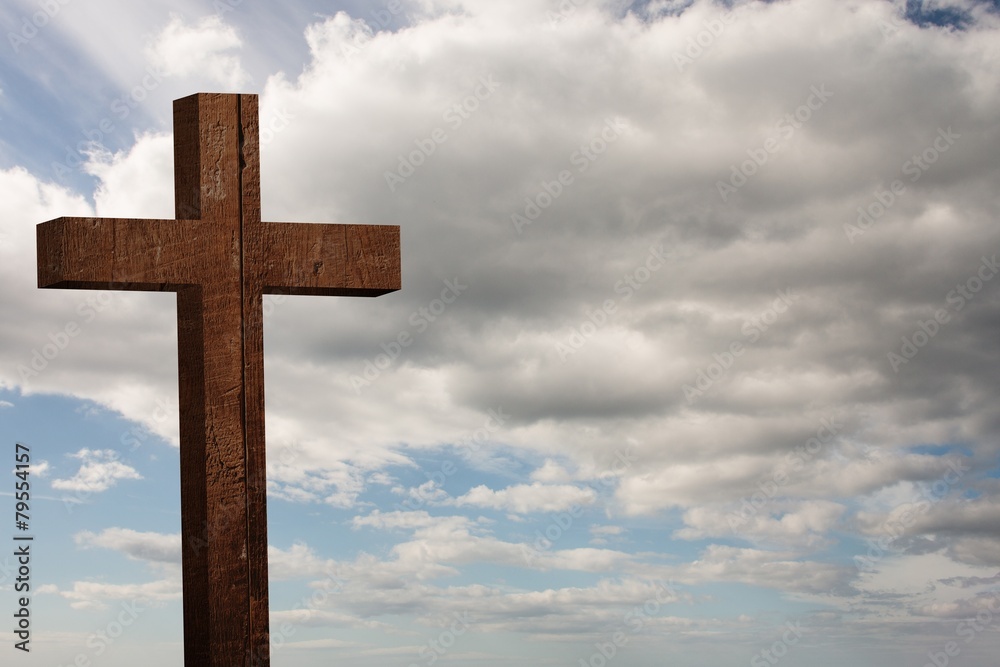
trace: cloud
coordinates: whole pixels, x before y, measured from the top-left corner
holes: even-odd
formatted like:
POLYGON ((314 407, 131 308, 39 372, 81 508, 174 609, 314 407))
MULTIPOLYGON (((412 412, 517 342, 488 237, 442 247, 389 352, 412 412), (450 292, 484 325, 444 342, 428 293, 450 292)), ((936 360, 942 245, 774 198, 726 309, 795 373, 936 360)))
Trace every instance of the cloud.
POLYGON ((843 600, 851 606, 857 605, 865 616, 876 617, 888 611, 897 618, 935 616, 943 616, 967 603, 968 599, 995 592, 996 567, 957 562, 944 553, 908 554, 893 550, 885 554, 878 567, 861 573, 851 584, 858 595, 843 600), (930 579, 927 573, 934 573, 930 579))
MULTIPOLYGON (((919 614, 936 618, 949 619, 971 619, 979 617, 987 618, 1000 612, 1000 591, 995 590, 969 598, 947 603, 933 603, 919 607, 914 611, 919 614)), ((980 625, 972 627, 983 627, 980 625)))
POLYGON ((333 561, 319 557, 314 550, 305 543, 298 542, 285 550, 269 545, 268 550, 268 558, 270 577, 274 581, 317 577, 325 577, 335 582, 339 580, 333 561))
POLYGON ((0 409, 14 408, 14 404, 4 400, 0 400, 0 409))
MULTIPOLYGON (((363 628, 391 632, 395 629, 390 624, 361 620, 351 614, 339 613, 334 611, 303 608, 270 612, 270 618, 277 624, 287 623, 295 626, 332 628, 363 628)), ((336 640, 331 640, 340 646, 355 645, 351 642, 340 642, 336 640)))
POLYGON ((632 557, 624 552, 592 548, 559 548, 546 538, 536 539, 532 542, 510 542, 499 539, 492 535, 484 519, 474 520, 464 516, 433 516, 425 511, 383 512, 377 510, 365 516, 354 517, 351 525, 356 529, 368 527, 384 530, 401 530, 413 533, 409 541, 397 543, 391 550, 395 560, 377 566, 373 563, 365 563, 366 570, 381 571, 395 581, 402 577, 428 580, 455 573, 455 566, 478 562, 486 562, 535 570, 565 570, 585 572, 607 572, 630 561, 632 557))
POLYGON ((40 593, 56 594, 70 601, 70 606, 75 609, 86 610, 101 610, 109 608, 108 601, 154 602, 159 603, 182 599, 182 587, 178 571, 178 577, 139 584, 117 584, 77 581, 70 590, 60 590, 56 585, 46 585, 39 589, 40 593))
MULTIPOLYGON (((683 507, 708 503, 736 501, 745 513, 770 502, 774 497, 831 498, 866 496, 905 483, 932 484, 952 473, 956 465, 972 471, 968 461, 961 457, 946 457, 901 450, 866 453, 832 439, 827 444, 815 440, 815 451, 811 453, 804 445, 810 440, 804 435, 799 442, 791 441, 786 450, 754 452, 754 445, 747 443, 747 451, 689 463, 661 463, 654 472, 626 474, 617 490, 617 497, 632 514, 652 513, 669 506, 683 507)), ((784 433, 772 437, 788 438, 784 433)))
POLYGON ((191 77, 195 75, 233 92, 249 81, 249 75, 243 70, 238 56, 231 53, 242 48, 243 42, 235 28, 226 24, 219 16, 206 16, 193 25, 188 25, 181 16, 174 15, 148 48, 147 55, 152 63, 169 76, 191 77))
POLYGON ((122 601, 134 605, 138 603, 150 603, 159 604, 182 599, 181 547, 179 534, 164 534, 152 532, 141 532, 112 526, 98 533, 82 531, 74 535, 74 543, 81 549, 104 548, 122 553, 130 559, 148 563, 161 577, 145 583, 115 583, 92 581, 75 581, 68 590, 54 584, 48 584, 38 589, 40 593, 56 594, 70 601, 70 606, 75 609, 94 610, 108 609, 110 601, 122 601))
POLYGON ((914 534, 959 535, 1000 535, 1000 499, 990 498, 964 499, 950 499, 933 506, 925 513, 914 516, 912 525, 907 530, 914 534))
POLYGON ((958 562, 983 566, 1000 566, 1000 503, 994 498, 968 498, 935 496, 927 493, 914 493, 913 497, 884 512, 859 512, 857 518, 860 532, 905 552, 943 551, 958 562))
POLYGON ((312 434, 300 433, 298 427, 289 424, 287 431, 281 420, 272 431, 284 432, 286 442, 270 450, 268 468, 268 492, 275 497, 294 502, 308 503, 320 502, 336 507, 352 507, 370 480, 372 473, 387 465, 412 465, 408 458, 387 448, 366 452, 360 452, 351 460, 344 460, 339 457, 312 434))
POLYGON ((854 574, 853 567, 846 567, 824 562, 798 560, 795 553, 733 547, 722 545, 710 545, 701 555, 699 559, 675 569, 678 581, 691 584, 698 582, 738 582, 761 587, 800 593, 824 594, 830 596, 843 595, 851 591, 850 582, 854 574))
POLYGON ((548 485, 535 482, 529 485, 521 484, 494 491, 483 485, 474 487, 464 495, 454 499, 453 504, 460 507, 465 506, 483 507, 521 514, 539 512, 558 512, 595 503, 596 493, 591 489, 568 485, 548 485))
POLYGON ((51 470, 51 464, 47 461, 43 460, 41 461, 33 462, 31 466, 31 474, 39 478, 45 478, 51 470))
POLYGON ((144 479, 134 468, 118 460, 119 454, 113 450, 93 450, 85 448, 70 456, 84 462, 74 476, 68 479, 52 479, 52 488, 59 490, 86 493, 101 493, 113 487, 121 480, 135 480, 144 479))
POLYGON ((174 216, 172 197, 173 167, 173 139, 171 135, 147 134, 139 137, 131 151, 112 154, 106 150, 95 150, 84 167, 85 171, 99 179, 99 185, 94 195, 97 215, 103 217, 147 217, 170 219, 174 216))
POLYGON ((792 503, 778 501, 759 511, 754 506, 746 507, 732 506, 726 509, 703 506, 688 509, 684 514, 685 527, 675 532, 676 536, 682 539, 693 540, 715 537, 739 537, 760 544, 771 544, 784 546, 815 547, 827 544, 831 533, 840 522, 847 509, 844 505, 828 501, 808 501, 792 503))
POLYGON ((542 466, 535 470, 531 474, 531 479, 536 482, 557 484, 572 481, 572 476, 565 468, 555 461, 551 459, 546 459, 542 466))
POLYGON ((165 534, 150 532, 138 532, 133 530, 115 527, 106 529, 98 533, 87 531, 81 531, 74 536, 74 543, 83 548, 101 548, 114 550, 123 553, 132 559, 158 563, 181 564, 181 534, 165 534))
POLYGON ((591 525, 588 529, 592 536, 589 543, 596 546, 603 546, 609 543, 609 538, 621 536, 626 532, 624 528, 620 526, 611 526, 591 525))
MULTIPOLYGON (((538 553, 535 562, 526 562, 521 545, 494 539, 482 524, 460 516, 434 517, 425 512, 376 512, 353 519, 355 529, 401 530, 413 533, 413 540, 395 546, 388 561, 363 553, 351 562, 321 558, 312 546, 300 541, 287 550, 269 546, 272 579, 306 578, 312 591, 291 609, 272 609, 272 618, 307 627, 353 627, 398 632, 395 628, 376 619, 392 614, 416 613, 418 622, 432 627, 439 616, 476 609, 477 627, 539 633, 560 628, 568 631, 574 622, 585 620, 574 632, 585 632, 596 623, 608 623, 626 611, 624 604, 641 604, 655 594, 665 604, 690 598, 664 583, 635 578, 601 579, 594 587, 522 591, 478 584, 437 586, 432 580, 454 574, 456 565, 474 562, 493 562, 542 570, 563 569, 585 572, 611 572, 630 561, 624 553, 595 549, 557 549, 538 553), (534 630, 526 624, 525 614, 546 616, 534 630), (622 611, 613 611, 609 606, 622 606, 622 611)), ((132 553, 146 552, 135 547, 136 543, 155 544, 154 534, 136 535, 116 528, 108 534, 128 539, 110 539, 117 549, 132 553)), ((104 604, 103 590, 74 591, 85 604, 104 604)), ((80 543, 100 542, 100 536, 85 536, 80 543)))

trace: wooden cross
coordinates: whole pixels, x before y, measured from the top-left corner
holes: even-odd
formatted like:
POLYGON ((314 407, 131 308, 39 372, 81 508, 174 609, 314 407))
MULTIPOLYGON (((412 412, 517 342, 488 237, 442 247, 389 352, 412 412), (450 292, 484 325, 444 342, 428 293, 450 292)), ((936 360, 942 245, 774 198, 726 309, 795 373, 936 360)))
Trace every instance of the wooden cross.
POLYGON ((267 293, 340 296, 378 296, 401 288, 399 227, 261 222, 257 96, 253 95, 198 94, 174 101, 175 201, 177 220, 60 218, 37 225, 38 283, 41 288, 112 289, 177 292, 179 372, 184 638, 186 667, 269 666, 268 574, 264 410, 262 295, 267 293))

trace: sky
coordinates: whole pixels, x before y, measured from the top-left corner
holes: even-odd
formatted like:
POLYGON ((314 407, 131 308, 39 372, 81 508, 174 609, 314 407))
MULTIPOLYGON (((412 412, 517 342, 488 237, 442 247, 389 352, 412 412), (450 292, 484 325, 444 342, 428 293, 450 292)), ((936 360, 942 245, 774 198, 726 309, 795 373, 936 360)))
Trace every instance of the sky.
POLYGON ((173 293, 37 290, 34 226, 60 216, 173 218, 172 100, 200 91, 259 94, 264 220, 401 225, 403 289, 376 299, 269 296, 264 303, 272 665, 480 665, 924 667, 995 665, 1000 641, 1000 349, 1000 163, 1000 3, 968 0, 790 0, 780 1, 414 0, 320 3, 11 0, 0 6, 0 456, 14 473, 19 442, 30 457, 30 528, 16 529, 15 475, 0 483, 0 501, 11 521, 0 533, 0 610, 9 623, 19 608, 15 536, 31 533, 29 654, 5 628, 4 665, 165 666, 182 662, 176 310, 173 293))

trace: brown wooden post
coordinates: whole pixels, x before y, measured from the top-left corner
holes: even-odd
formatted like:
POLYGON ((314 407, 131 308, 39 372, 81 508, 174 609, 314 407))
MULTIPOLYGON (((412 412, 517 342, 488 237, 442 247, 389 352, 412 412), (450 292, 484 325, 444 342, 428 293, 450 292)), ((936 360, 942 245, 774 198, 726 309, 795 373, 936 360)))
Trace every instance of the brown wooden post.
POLYGON ((38 287, 53 288, 177 291, 185 665, 189 667, 268 667, 269 657, 262 295, 267 293, 344 296, 378 296, 401 288, 399 227, 261 222, 257 96, 251 95, 197 94, 174 102, 176 220, 61 218, 37 225, 38 287))

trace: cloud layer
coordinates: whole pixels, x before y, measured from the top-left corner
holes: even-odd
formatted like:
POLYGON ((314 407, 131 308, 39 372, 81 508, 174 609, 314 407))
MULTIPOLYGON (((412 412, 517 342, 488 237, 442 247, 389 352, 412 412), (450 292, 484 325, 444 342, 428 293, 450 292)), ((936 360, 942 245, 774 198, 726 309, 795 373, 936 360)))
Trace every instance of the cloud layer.
MULTIPOLYGON (((430 1, 404 4, 408 27, 393 31, 344 13, 314 19, 304 34, 309 58, 300 74, 273 73, 261 87, 263 208, 267 220, 401 224, 404 290, 374 301, 301 297, 268 300, 266 321, 269 470, 271 497, 315 507, 355 509, 353 532, 386 542, 382 553, 328 559, 304 544, 271 555, 321 583, 330 567, 346 580, 343 597, 320 607, 309 624, 361 627, 393 612, 426 619, 480 608, 479 628, 548 638, 606 632, 668 580, 689 588, 719 582, 768 590, 823 611, 808 617, 817 636, 842 623, 860 638, 884 612, 880 597, 894 595, 892 621, 915 633, 979 608, 1000 562, 996 473, 1000 423, 996 417, 999 229, 998 16, 971 2, 964 31, 909 20, 890 2, 736 2, 730 11, 710 3, 498 3, 430 1), (593 576, 587 585, 512 587, 440 583, 473 565, 593 576), (572 508, 587 508, 594 543, 537 545, 531 531, 572 508), (642 524, 672 537, 682 555, 670 558, 664 542, 628 543, 630 531, 642 524), (394 511, 358 503, 378 489, 411 502, 394 511), (496 520, 536 522, 520 536, 496 520), (414 468, 427 474, 416 485, 401 481, 414 468), (470 474, 454 476, 429 456, 470 474)), ((160 408, 176 396, 174 316, 169 295, 104 295, 34 290, 33 224, 58 215, 172 216, 171 137, 148 132, 126 152, 92 151, 87 168, 101 183, 92 201, 18 168, 0 171, 2 313, 1 384, 28 392, 62 392, 99 402, 176 443, 176 415, 160 408)), ((177 80, 200 77, 226 88, 248 84, 238 32, 219 17, 196 22, 170 19, 147 54, 177 80)), ((676 589, 653 634, 751 636, 754 620, 736 613, 712 622, 684 612, 676 589)), ((53 481, 54 488, 99 491, 140 473, 98 452, 80 450, 81 470, 53 481)), ((169 562, 165 538, 114 528, 100 535, 101 544, 149 562, 169 562)), ((79 604, 119 593, 78 588, 61 594, 79 604)), ((144 594, 170 598, 174 582, 144 594)), ((96 545, 96 533, 80 534, 81 547, 96 545)))

